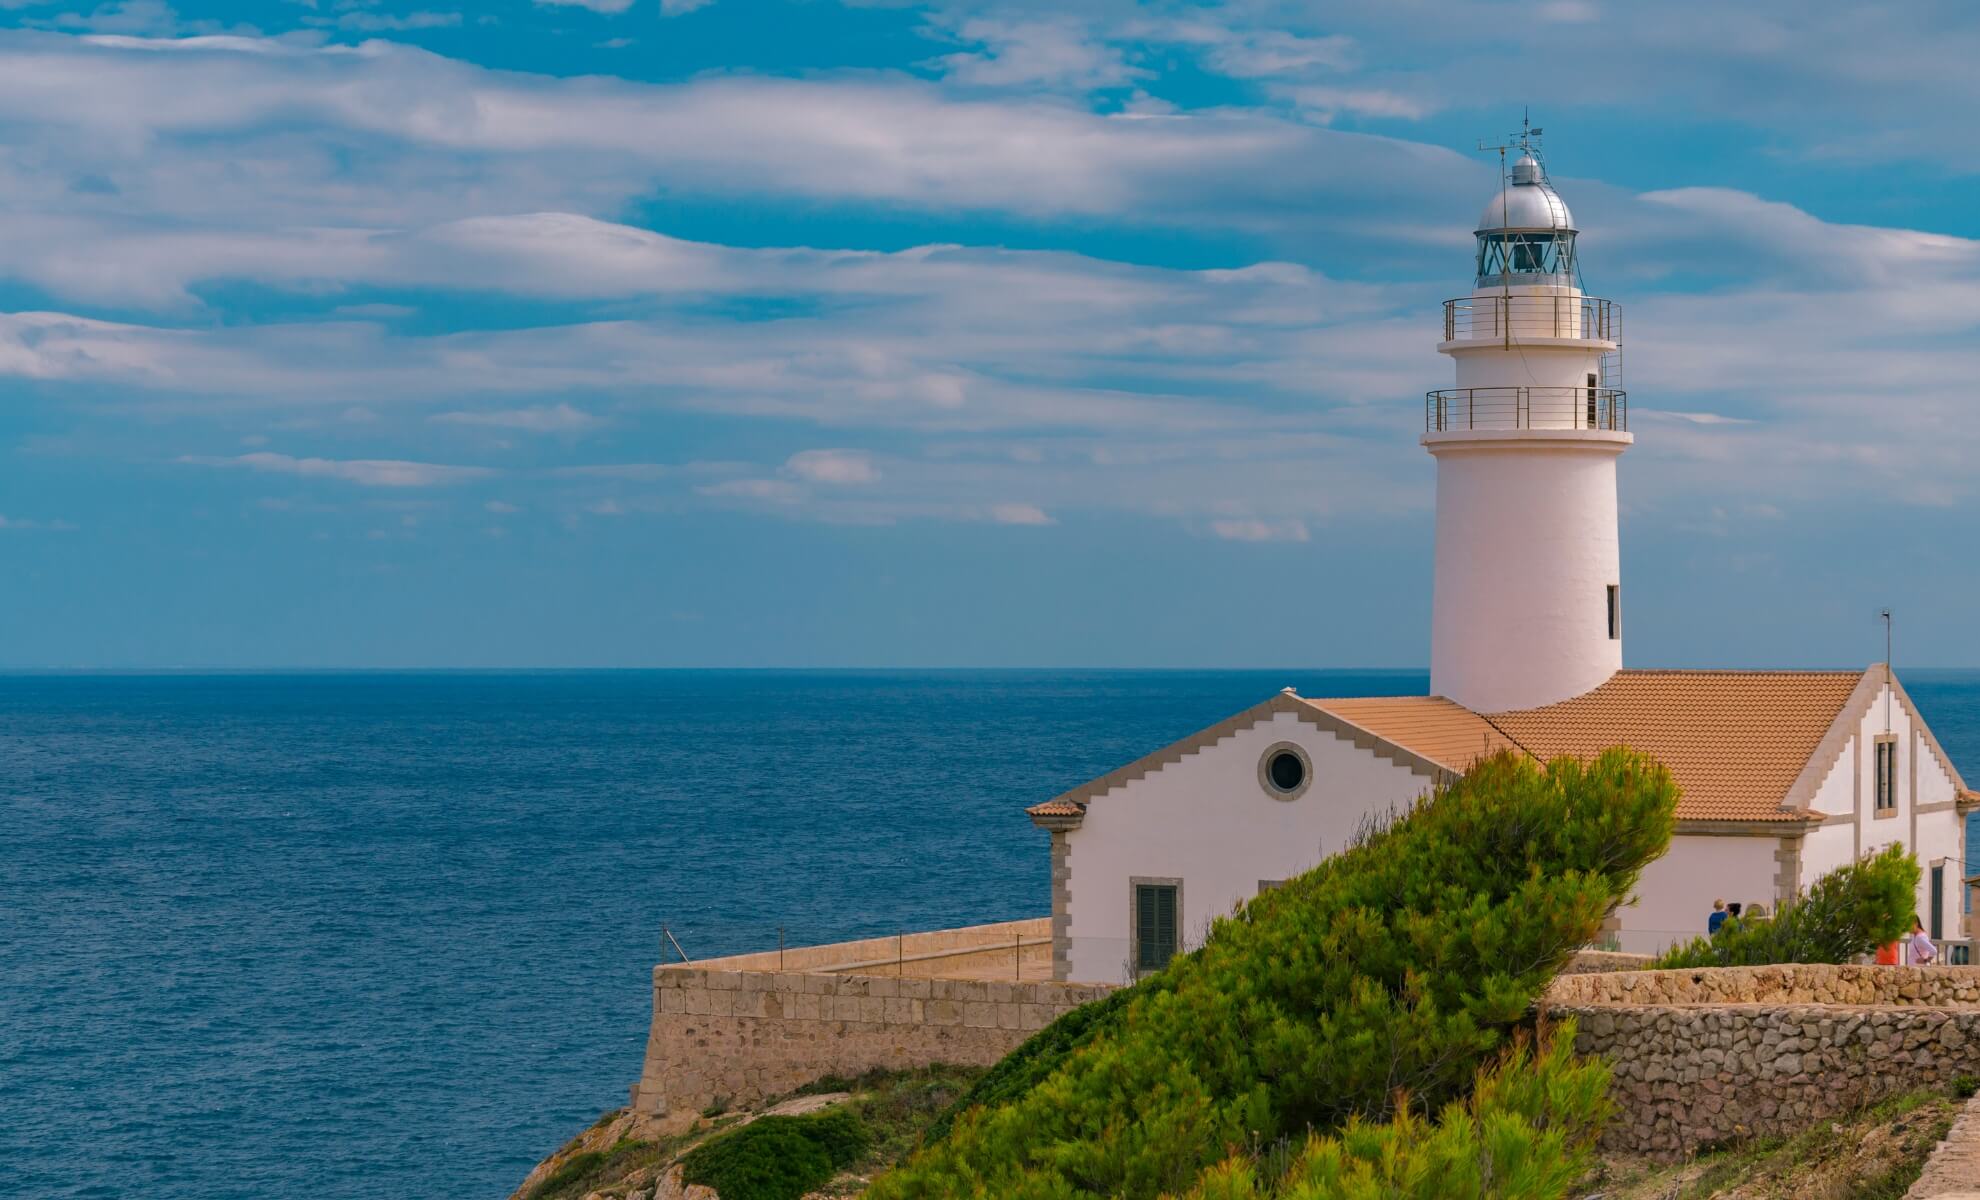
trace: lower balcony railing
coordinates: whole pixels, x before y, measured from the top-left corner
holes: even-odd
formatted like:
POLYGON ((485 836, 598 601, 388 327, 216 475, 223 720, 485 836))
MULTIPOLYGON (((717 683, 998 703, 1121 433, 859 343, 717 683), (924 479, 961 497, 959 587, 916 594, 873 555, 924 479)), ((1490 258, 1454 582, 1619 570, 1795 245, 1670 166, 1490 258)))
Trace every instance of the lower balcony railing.
POLYGON ((1549 386, 1507 387, 1450 388, 1426 393, 1426 432, 1442 432, 1468 430, 1571 429, 1627 431, 1627 399, 1625 390, 1596 387, 1549 386))

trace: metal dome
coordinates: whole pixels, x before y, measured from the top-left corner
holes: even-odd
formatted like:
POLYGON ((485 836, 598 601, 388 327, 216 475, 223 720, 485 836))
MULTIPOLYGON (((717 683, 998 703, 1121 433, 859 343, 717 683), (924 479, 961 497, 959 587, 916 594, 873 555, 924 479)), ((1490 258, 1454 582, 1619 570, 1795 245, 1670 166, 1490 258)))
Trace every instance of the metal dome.
POLYGON ((1486 205, 1477 227, 1479 233, 1502 230, 1542 231, 1547 230, 1575 230, 1569 209, 1547 181, 1539 162, 1532 154, 1526 153, 1514 164, 1509 183, 1486 205))

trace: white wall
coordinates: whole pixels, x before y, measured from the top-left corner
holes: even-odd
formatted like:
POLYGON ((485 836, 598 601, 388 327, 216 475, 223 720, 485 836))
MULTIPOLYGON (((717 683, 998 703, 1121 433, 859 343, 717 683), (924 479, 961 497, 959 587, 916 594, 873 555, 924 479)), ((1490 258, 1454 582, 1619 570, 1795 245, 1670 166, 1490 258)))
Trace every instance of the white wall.
POLYGON ((1482 713, 1534 707, 1585 693, 1607 680, 1622 664, 1622 641, 1608 637, 1607 587, 1620 584, 1616 459, 1628 444, 1629 434, 1533 431, 1523 434, 1426 434, 1425 445, 1437 459, 1435 558, 1430 690, 1482 713))
POLYGON ((1824 826, 1804 839, 1799 886, 1804 889, 1837 866, 1898 843, 1910 849, 1921 864, 1921 876, 1916 898, 1917 909, 1929 928, 1930 868, 1935 860, 1948 860, 1942 929, 1949 938, 1961 935, 1957 879, 1964 852, 1963 823, 1951 808, 1919 813, 1917 808, 1950 805, 1957 797, 1950 769, 1933 751, 1920 722, 1882 686, 1852 730, 1853 737, 1816 792, 1812 807, 1826 814, 1854 816, 1854 824, 1824 826), (1882 816, 1875 809, 1875 741, 1888 730, 1895 736, 1897 749, 1895 809, 1882 816))
POLYGON ((1764 903, 1771 912, 1775 905, 1778 839, 1771 837, 1707 835, 1678 835, 1667 854, 1644 869, 1634 900, 1617 911, 1621 924, 1620 949, 1635 953, 1655 953, 1674 943, 1704 934, 1715 898, 1745 904, 1764 903))
POLYGON ((1186 948, 1199 944, 1211 921, 1255 894, 1260 880, 1286 880, 1345 847, 1370 812, 1407 808, 1430 789, 1428 779, 1284 712, 1091 801, 1080 827, 1067 835, 1070 951, 1069 978, 1076 981, 1119 981, 1129 956, 1131 877, 1182 878, 1180 925, 1186 948), (1263 752, 1280 741, 1298 744, 1313 763, 1313 781, 1302 795, 1289 801, 1267 792, 1257 777, 1263 752))

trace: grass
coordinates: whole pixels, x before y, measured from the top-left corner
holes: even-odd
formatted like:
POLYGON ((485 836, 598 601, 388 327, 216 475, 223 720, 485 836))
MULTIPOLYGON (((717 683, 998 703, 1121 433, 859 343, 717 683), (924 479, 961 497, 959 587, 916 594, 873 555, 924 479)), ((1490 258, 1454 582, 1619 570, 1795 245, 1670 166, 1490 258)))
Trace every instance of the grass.
POLYGON ((1802 1133, 1781 1137, 1754 1137, 1712 1150, 1685 1164, 1627 1170, 1606 1169, 1595 1183, 1610 1200, 1711 1200, 1735 1191, 1743 1197, 1789 1200, 1817 1196, 1832 1200, 1899 1200, 1922 1171, 1925 1160, 1950 1127, 1959 1107, 1956 1100, 1934 1092, 1913 1092, 1890 1098, 1859 1111, 1820 1122, 1802 1133))
POLYGON ((555 1171, 541 1180, 524 1195, 522 1200, 566 1200, 581 1196, 643 1167, 661 1165, 670 1161, 681 1144, 681 1139, 665 1139, 658 1141, 622 1139, 608 1149, 582 1152, 572 1156, 555 1171))
MULTIPOLYGON (((935 1121, 984 1075, 982 1068, 939 1065, 900 1071, 874 1070, 855 1077, 825 1076, 783 1097, 851 1093, 847 1103, 802 1116, 762 1117, 744 1124, 746 1115, 715 1104, 702 1127, 678 1137, 653 1141, 623 1138, 610 1147, 574 1153, 524 1194, 521 1200, 572 1200, 611 1186, 644 1167, 665 1168, 679 1155, 691 1181, 714 1184, 725 1200, 780 1200, 823 1188, 851 1196, 865 1185, 865 1177, 901 1160, 921 1145, 935 1121)), ((591 1127, 594 1131, 622 1114, 619 1110, 606 1113, 591 1127)))
POLYGON ((831 1181, 837 1173, 866 1157, 872 1139, 856 1114, 846 1107, 836 1107, 798 1116, 769 1115, 698 1145, 682 1159, 684 1182, 711 1187, 725 1200, 796 1200, 831 1181))

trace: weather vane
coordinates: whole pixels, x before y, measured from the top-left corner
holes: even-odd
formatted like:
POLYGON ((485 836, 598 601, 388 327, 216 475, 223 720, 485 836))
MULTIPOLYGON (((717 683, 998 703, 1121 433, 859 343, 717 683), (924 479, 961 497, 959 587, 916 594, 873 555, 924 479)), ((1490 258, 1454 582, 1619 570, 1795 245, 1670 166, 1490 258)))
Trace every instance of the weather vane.
POLYGON ((1506 135, 1506 140, 1498 143, 1491 143, 1481 138, 1477 148, 1482 152, 1497 152, 1503 160, 1508 150, 1516 148, 1526 152, 1538 154, 1541 139, 1544 133, 1543 128, 1531 126, 1529 109, 1522 108, 1522 127, 1520 131, 1506 135))

